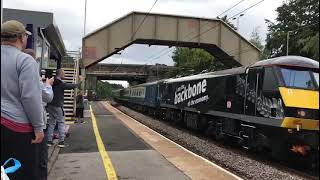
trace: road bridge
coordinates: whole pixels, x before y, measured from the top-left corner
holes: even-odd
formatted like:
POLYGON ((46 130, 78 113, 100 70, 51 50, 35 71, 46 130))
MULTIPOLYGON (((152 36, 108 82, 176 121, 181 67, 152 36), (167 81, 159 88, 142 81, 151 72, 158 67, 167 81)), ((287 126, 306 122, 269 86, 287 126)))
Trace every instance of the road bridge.
POLYGON ((147 82, 151 82, 156 80, 168 78, 168 72, 174 68, 173 66, 169 66, 160 64, 152 65, 147 65, 125 64, 104 64, 100 63, 90 67, 86 71, 86 89, 91 90, 96 90, 97 80, 123 80, 128 81, 130 85, 138 84, 147 82))
POLYGON ((251 64, 259 60, 260 50, 242 36, 232 28, 220 19, 213 19, 182 16, 137 12, 133 12, 116 20, 87 35, 83 39, 83 68, 87 69, 91 66, 119 52, 132 44, 138 44, 159 45, 183 47, 197 48, 201 48, 207 51, 211 54, 218 60, 228 67, 232 67, 251 64))

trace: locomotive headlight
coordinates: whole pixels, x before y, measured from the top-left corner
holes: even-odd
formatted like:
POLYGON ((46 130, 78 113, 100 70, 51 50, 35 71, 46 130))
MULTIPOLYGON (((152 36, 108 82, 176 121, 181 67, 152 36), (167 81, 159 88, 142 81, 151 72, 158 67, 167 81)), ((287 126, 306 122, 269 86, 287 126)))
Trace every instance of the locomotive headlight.
POLYGON ((297 115, 298 113, 298 117, 302 117, 302 118, 306 116, 306 112, 303 110, 298 110, 297 115))
POLYGON ((296 124, 296 127, 297 131, 301 131, 300 130, 302 126, 302 124, 296 124))

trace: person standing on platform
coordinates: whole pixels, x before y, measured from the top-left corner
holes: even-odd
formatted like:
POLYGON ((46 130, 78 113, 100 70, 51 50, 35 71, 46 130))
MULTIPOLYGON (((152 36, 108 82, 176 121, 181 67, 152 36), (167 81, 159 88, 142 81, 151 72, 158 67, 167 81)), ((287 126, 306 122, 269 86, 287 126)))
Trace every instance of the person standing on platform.
MULTIPOLYGON (((53 99, 47 106, 47 110, 49 114, 47 133, 47 144, 49 147, 53 145, 53 134, 56 124, 58 124, 59 141, 58 145, 61 149, 65 147, 65 124, 63 104, 64 104, 64 90, 71 89, 75 89, 80 87, 80 84, 76 84, 66 83, 61 80, 64 79, 64 70, 62 69, 57 69, 55 79, 53 85, 53 91, 54 95, 53 99)), ((84 80, 83 79, 80 75, 80 78, 79 76, 80 82, 84 80)))
MULTIPOLYGON (((54 78, 53 77, 49 79, 44 77, 40 77, 40 81, 42 81, 41 85, 42 93, 43 114, 43 118, 44 122, 45 125, 47 124, 47 117, 46 108, 47 103, 51 102, 53 98, 53 92, 52 87, 54 80, 54 78)), ((40 153, 39 162, 39 176, 41 179, 42 180, 46 180, 48 175, 47 173, 48 171, 47 165, 48 163, 48 148, 46 142, 46 140, 43 140, 40 145, 39 149, 40 153)), ((23 52, 30 55, 36 60, 35 53, 33 49, 25 49, 23 52)), ((37 65, 41 65, 39 61, 35 61, 39 64, 37 65)), ((46 125, 45 127, 44 132, 45 133, 46 131, 46 125)), ((40 75, 36 76, 39 77, 39 76, 40 75)))
POLYGON ((88 93, 86 89, 84 96, 83 94, 83 96, 84 108, 87 109, 88 109, 89 105, 88 98, 88 93))
POLYGON ((77 118, 75 122, 78 123, 85 123, 84 119, 83 121, 84 115, 84 98, 82 90, 81 92, 80 90, 76 98, 76 118, 77 118))
POLYGON ((1 26, 1 165, 9 158, 14 158, 20 161, 22 165, 19 170, 12 174, 8 174, 9 178, 15 180, 38 180, 40 179, 38 175, 39 168, 39 143, 41 143, 44 137, 44 131, 45 125, 43 121, 43 114, 41 85, 38 77, 39 73, 38 65, 31 56, 22 52, 26 47, 28 35, 32 34, 28 31, 27 31, 22 23, 14 20, 4 22, 1 26))

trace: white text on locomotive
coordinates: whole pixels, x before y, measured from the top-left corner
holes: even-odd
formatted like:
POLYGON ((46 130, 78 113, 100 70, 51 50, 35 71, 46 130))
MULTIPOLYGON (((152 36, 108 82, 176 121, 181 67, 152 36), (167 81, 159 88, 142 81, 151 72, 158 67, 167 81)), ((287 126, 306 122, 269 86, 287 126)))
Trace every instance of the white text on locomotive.
POLYGON ((183 85, 176 89, 175 93, 175 97, 174 104, 177 104, 196 96, 206 92, 207 83, 206 79, 203 80, 193 85, 188 84, 187 86, 183 85))

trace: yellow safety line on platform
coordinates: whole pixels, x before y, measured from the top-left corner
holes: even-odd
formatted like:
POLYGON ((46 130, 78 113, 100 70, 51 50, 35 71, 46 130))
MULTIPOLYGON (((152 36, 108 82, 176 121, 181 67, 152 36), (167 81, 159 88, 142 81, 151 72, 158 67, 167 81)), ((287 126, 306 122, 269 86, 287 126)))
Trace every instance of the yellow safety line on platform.
POLYGON ((117 180, 117 176, 111 161, 103 143, 102 139, 99 132, 95 116, 94 115, 91 105, 90 106, 90 110, 93 127, 94 132, 96 139, 97 144, 100 154, 102 158, 105 169, 108 179, 109 180, 117 180))

